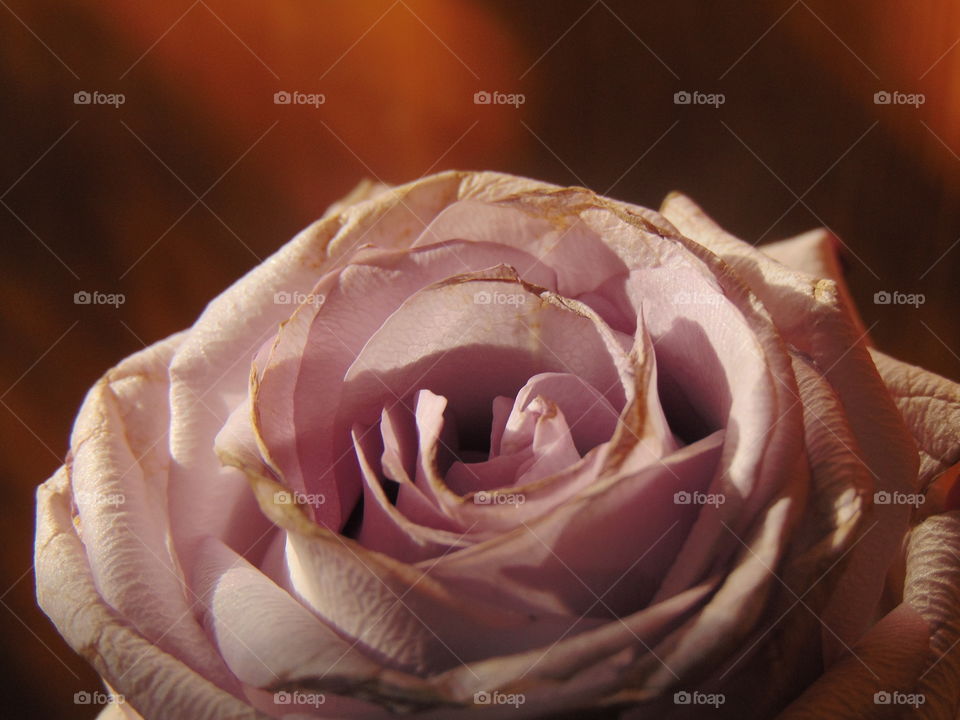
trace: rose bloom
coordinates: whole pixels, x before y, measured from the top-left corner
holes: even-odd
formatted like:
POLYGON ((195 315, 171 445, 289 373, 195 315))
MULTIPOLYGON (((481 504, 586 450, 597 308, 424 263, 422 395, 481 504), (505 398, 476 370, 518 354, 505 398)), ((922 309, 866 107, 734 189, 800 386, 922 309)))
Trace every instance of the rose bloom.
POLYGON ((496 173, 447 172, 394 188, 365 184, 211 303, 194 326, 124 360, 92 387, 76 420, 66 464, 38 490, 36 572, 40 604, 72 647, 88 659, 105 680, 103 718, 298 718, 620 717, 859 718, 902 712, 929 718, 954 717, 960 701, 958 591, 960 524, 955 487, 960 450, 960 386, 873 350, 839 275, 833 236, 820 230, 758 249, 725 233, 686 197, 670 195, 658 212, 569 188, 496 173))

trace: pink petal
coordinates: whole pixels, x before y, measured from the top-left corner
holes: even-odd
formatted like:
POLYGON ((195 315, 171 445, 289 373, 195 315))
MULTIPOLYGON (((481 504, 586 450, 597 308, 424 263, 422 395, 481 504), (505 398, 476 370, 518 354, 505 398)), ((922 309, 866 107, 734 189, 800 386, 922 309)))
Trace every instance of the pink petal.
MULTIPOLYGON (((736 269, 770 313, 784 339, 811 357, 837 392, 844 406, 853 432, 879 491, 909 493, 914 490, 917 480, 916 450, 891 399, 878 375, 856 326, 856 321, 846 310, 833 281, 814 278, 786 268, 752 247, 725 233, 688 199, 674 195, 666 200, 662 211, 679 229, 717 254, 736 269)), ((855 597, 876 603, 879 599, 886 570, 897 553, 907 526, 909 510, 906 506, 890 504, 875 508, 878 525, 853 551, 847 562, 851 581, 842 583, 835 596, 839 614, 855 597)), ((869 616, 862 613, 862 631, 868 626, 869 616)))
POLYGON ((592 707, 598 697, 622 685, 624 671, 633 657, 644 654, 700 605, 714 587, 714 583, 705 583, 668 600, 589 630, 566 637, 546 648, 539 648, 525 653, 494 658, 450 671, 431 680, 431 684, 442 688, 453 698, 470 698, 476 691, 498 689, 502 692, 522 691, 538 711, 537 716, 549 710, 554 712, 567 711, 585 699, 592 707))
POLYGON ((214 438, 239 400, 248 392, 249 359, 289 315, 293 306, 275 303, 275 293, 309 293, 319 277, 363 241, 384 248, 406 245, 456 194, 463 181, 463 173, 443 173, 378 194, 344 209, 342 204, 309 227, 213 301, 186 335, 171 363, 171 465, 169 490, 173 530, 178 546, 185 549, 197 538, 211 533, 238 547, 252 539, 250 530, 254 516, 241 498, 249 498, 248 486, 239 471, 223 468, 213 450, 214 438), (221 510, 214 518, 205 509, 214 505, 221 510))
MULTIPOLYGON (((639 473, 604 478, 544 516, 521 523, 512 531, 475 547, 445 556, 430 565, 432 576, 456 593, 507 607, 514 606, 520 597, 531 611, 609 616, 629 614, 650 600, 678 550, 678 541, 686 535, 700 507, 675 502, 675 492, 703 492, 714 474, 723 444, 722 431, 674 453, 639 473)), ((501 512, 507 514, 510 506, 501 506, 501 512)))
MULTIPOLYGON (((553 288, 561 295, 572 298, 592 290, 616 275, 625 275, 627 268, 619 257, 611 251, 601 233, 580 221, 572 213, 563 219, 548 211, 536 215, 529 212, 522 203, 508 198, 491 201, 463 200, 453 203, 439 213, 414 243, 414 247, 455 239, 502 244, 522 250, 532 256, 528 264, 515 266, 520 275, 525 277, 536 268, 548 268, 556 273, 557 283, 553 288)), ((527 181, 541 189, 550 186, 527 181)))
POLYGON ((235 684, 190 612, 191 602, 181 574, 181 559, 173 555, 168 543, 170 522, 165 510, 169 457, 167 447, 168 412, 166 366, 183 337, 175 336, 132 356, 106 375, 90 391, 76 421, 71 441, 71 458, 66 470, 77 511, 76 529, 85 550, 90 577, 100 596, 144 638, 157 643, 162 651, 170 653, 220 687, 231 689, 235 684))
MULTIPOLYGON (((224 717, 258 720, 262 717, 240 700, 216 686, 171 654, 166 653, 150 639, 144 637, 106 602, 95 585, 84 547, 77 535, 71 516, 71 490, 67 473, 62 469, 38 489, 37 536, 35 561, 39 602, 68 643, 89 660, 97 671, 142 716, 158 720, 176 720, 187 717, 203 720, 217 720, 224 717)), ((181 628, 174 626, 171 631, 178 634, 181 628)))
POLYGON ((882 378, 913 436, 920 451, 920 470, 917 487, 924 489, 940 474, 960 462, 960 385, 933 373, 897 360, 877 351, 871 351, 871 356, 882 378))
POLYGON ((473 277, 465 276, 419 292, 410 297, 370 339, 347 374, 339 416, 345 420, 372 421, 385 405, 390 405, 419 387, 432 391, 421 390, 417 405, 421 452, 420 479, 428 481, 421 487, 450 515, 468 527, 491 513, 480 513, 472 502, 448 490, 433 464, 442 448, 443 408, 452 407, 464 425, 476 426, 490 417, 490 398, 500 395, 515 395, 529 377, 540 372, 574 372, 607 396, 610 403, 623 404, 626 382, 632 370, 617 338, 589 311, 545 293, 538 297, 518 282, 508 269, 496 271, 503 279, 487 272, 473 277), (518 297, 517 303, 474 304, 476 294, 518 297), (471 366, 471 382, 463 383, 464 357, 483 355, 485 363, 471 366))
MULTIPOLYGON (((337 530, 349 515, 359 495, 359 477, 349 461, 349 431, 333 445, 318 439, 338 436, 335 420, 341 398, 343 376, 370 338, 405 299, 424 286, 466 269, 478 269, 504 260, 521 266, 530 259, 525 253, 500 246, 452 242, 407 253, 371 252, 317 289, 324 303, 299 308, 292 321, 281 329, 257 389, 254 410, 262 420, 258 429, 271 456, 276 458, 284 483, 292 488, 326 495, 329 501, 315 511, 317 520, 337 530), (323 402, 317 402, 317 392, 323 392, 323 402)), ((542 269, 534 274, 537 279, 552 282, 550 275, 542 269)))
POLYGON ((381 412, 381 436, 384 447, 381 464, 385 475, 399 484, 396 505, 399 512, 415 523, 440 530, 454 530, 460 526, 435 506, 432 495, 428 497, 414 481, 417 476, 419 441, 415 414, 398 401, 381 412))
POLYGON ((457 495, 465 495, 478 491, 490 491, 508 486, 518 477, 520 468, 534 457, 531 446, 510 454, 495 457, 487 461, 475 463, 454 462, 443 478, 444 484, 457 495))
POLYGON ((596 621, 575 622, 568 616, 546 613, 532 616, 516 602, 511 605, 491 604, 472 596, 452 592, 434 578, 430 567, 419 568, 395 561, 385 555, 367 550, 352 540, 320 529, 310 536, 290 532, 286 550, 289 590, 342 636, 358 641, 357 648, 392 668, 421 675, 437 673, 460 664, 549 644, 571 630, 572 622, 578 631, 597 625, 596 621))
POLYGON ((416 690, 426 702, 428 693, 419 679, 398 673, 386 673, 380 664, 364 654, 361 647, 343 638, 255 568, 217 541, 209 540, 201 545, 194 583, 200 590, 206 624, 228 666, 241 682, 255 688, 291 687, 307 679, 314 690, 349 695, 379 694, 384 702, 405 697, 416 690))
POLYGON ((570 430, 562 411, 551 401, 539 396, 528 405, 528 410, 537 414, 538 418, 530 447, 534 455, 519 467, 515 485, 531 484, 560 472, 564 469, 573 465, 581 459, 573 440, 570 430))
POLYGON ((919 716, 926 718, 949 717, 956 712, 960 698, 960 658, 955 653, 960 637, 960 511, 928 518, 912 531, 908 540, 906 558, 906 573, 903 596, 904 602, 918 612, 929 625, 931 655, 912 691, 923 693, 925 701, 919 716))
POLYGON ((620 408, 614 408, 601 392, 577 376, 569 373, 540 373, 530 378, 515 398, 513 412, 523 411, 536 396, 542 396, 556 405, 563 414, 569 425, 578 451, 582 454, 611 439, 614 433, 620 408))
POLYGON ((377 452, 375 433, 363 430, 361 426, 355 426, 352 433, 357 458, 363 474, 364 490, 364 501, 363 518, 358 540, 363 546, 372 550, 385 553, 398 560, 410 563, 468 546, 473 541, 466 538, 466 533, 440 530, 416 524, 389 501, 380 482, 380 470, 374 463, 377 452))
POLYGON ((815 278, 825 278, 835 282, 838 295, 858 335, 862 335, 867 331, 860 317, 844 277, 839 255, 842 244, 836 236, 820 227, 791 238, 766 244, 760 247, 763 253, 789 268, 815 278))
POLYGON ((845 613, 826 622, 820 619, 837 583, 846 570, 842 561, 853 547, 871 530, 872 479, 859 456, 859 448, 850 431, 842 404, 832 388, 808 360, 794 354, 793 363, 804 410, 804 439, 810 463, 810 484, 806 509, 790 532, 788 548, 779 566, 769 566, 777 577, 764 618, 748 635, 730 645, 726 662, 715 663, 701 687, 722 688, 728 699, 749 698, 751 712, 762 718, 782 706, 785 698, 793 698, 819 676, 821 665, 831 662, 857 640, 862 614, 872 614, 872 604, 848 604, 845 613), (770 652, 779 653, 775 672, 770 671, 770 652), (757 687, 756 677, 765 677, 763 687, 757 687), (783 654, 779 648, 790 648, 783 654))
MULTIPOLYGON (((813 720, 825 717, 852 720, 879 716, 887 708, 875 702, 875 692, 914 692, 916 678, 923 670, 928 651, 929 629, 921 616, 904 602, 872 628, 848 656, 839 661, 799 698, 778 716, 777 720, 813 720)), ((896 710, 906 710, 914 715, 912 706, 897 706, 896 710)))

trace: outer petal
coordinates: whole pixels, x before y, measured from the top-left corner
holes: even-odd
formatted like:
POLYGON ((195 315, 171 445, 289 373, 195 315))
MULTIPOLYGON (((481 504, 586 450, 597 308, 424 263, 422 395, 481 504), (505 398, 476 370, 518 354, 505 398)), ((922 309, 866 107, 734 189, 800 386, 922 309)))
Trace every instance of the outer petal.
MULTIPOLYGON (((170 525, 165 509, 169 460, 167 445, 167 363, 184 336, 174 336, 135 355, 111 371, 91 389, 76 421, 67 465, 62 471, 78 512, 71 529, 83 545, 86 563, 99 596, 141 635, 221 687, 233 690, 235 683, 190 612, 191 603, 185 589, 178 561, 168 544, 170 525)), ((37 574, 41 598, 52 598, 62 592, 55 579, 37 574)), ((50 612, 56 623, 66 620, 50 612)))
MULTIPOLYGON (((917 450, 876 370, 853 319, 838 296, 835 282, 809 276, 782 266, 758 250, 723 231, 689 199, 674 194, 666 199, 661 212, 682 231, 722 257, 744 278, 769 311, 784 339, 808 355, 835 389, 845 408, 851 429, 879 491, 910 493, 917 486, 917 450)), ((852 551, 848 566, 854 570, 838 589, 832 606, 823 617, 831 625, 841 617, 853 619, 843 640, 852 644, 869 625, 882 592, 883 580, 898 551, 908 523, 909 507, 890 504, 876 510, 877 527, 852 551)))
POLYGON ((919 448, 921 460, 919 487, 925 489, 942 473, 960 462, 960 385, 938 375, 899 361, 877 351, 871 351, 871 355, 898 408, 902 414, 919 448))
POLYGON ((766 244, 759 248, 763 253, 789 268, 815 278, 825 278, 835 282, 840 299, 856 329, 858 335, 863 335, 866 331, 846 283, 839 257, 840 240, 826 229, 815 229, 791 238, 766 244))
MULTIPOLYGON (((477 242, 497 243, 521 250, 533 256, 530 264, 515 268, 524 278, 539 267, 550 268, 559 279, 555 290, 563 296, 575 298, 594 289, 616 275, 625 275, 627 268, 622 260, 607 246, 602 235, 579 219, 575 213, 530 213, 531 198, 554 191, 554 186, 519 178, 511 178, 511 184, 523 187, 522 199, 496 193, 495 202, 466 199, 452 204, 437 216, 416 242, 417 246, 433 243, 455 237, 477 242)), ((501 189, 479 174, 470 179, 481 185, 489 183, 488 192, 501 189)))
POLYGON ((384 191, 356 205, 322 217, 213 301, 195 324, 171 363, 171 446, 174 464, 171 470, 171 512, 177 544, 182 550, 207 533, 217 535, 239 549, 261 532, 256 527, 259 515, 251 501, 241 472, 222 467, 213 449, 215 436, 248 389, 249 361, 259 346, 276 332, 279 324, 289 315, 293 307, 275 302, 276 292, 310 293, 318 277, 363 242, 389 248, 405 237, 410 241, 438 211, 455 197, 462 177, 459 173, 442 173, 399 188, 384 191), (221 510, 214 518, 205 509, 216 506, 221 510))
MULTIPOLYGON (((853 650, 854 654, 843 658, 782 713, 777 716, 777 720, 816 720, 827 717, 839 720, 862 720, 866 718, 886 717, 884 711, 892 709, 877 704, 875 693, 891 692, 912 693, 918 676, 922 673, 928 658, 929 627, 918 612, 904 602, 873 627, 853 650)), ((913 707, 902 707, 910 716, 914 716, 913 707)))
POLYGON ((809 641, 822 634, 842 651, 846 649, 834 639, 848 634, 842 618, 827 625, 819 617, 846 568, 843 561, 853 545, 874 528, 871 514, 872 482, 846 420, 842 404, 832 388, 807 359, 794 355, 793 361, 804 412, 804 439, 810 461, 811 482, 810 507, 791 534, 788 550, 781 566, 770 569, 779 577, 772 602, 752 635, 746 638, 731 660, 716 668, 704 685, 722 689, 727 696, 725 710, 733 714, 749 712, 757 717, 766 717, 819 677, 828 661, 819 643, 809 641), (757 677, 765 678, 761 687, 757 685, 757 677))
MULTIPOLYGON (((210 539, 201 546, 195 582, 201 593, 206 623, 228 665, 241 681, 254 688, 273 688, 296 687, 306 681, 315 689, 346 696, 376 696, 384 703, 399 707, 438 703, 440 699, 421 679, 386 670, 380 663, 363 654, 361 645, 345 639, 255 568, 216 540, 210 539)), ((322 710, 331 712, 352 709, 351 701, 332 697, 322 710)))
POLYGON ((914 608, 930 625, 933 657, 925 667, 913 692, 922 692, 926 700, 920 714, 922 718, 939 719, 955 718, 960 708, 960 657, 956 652, 960 637, 960 511, 930 517, 912 531, 907 547, 906 565, 907 571, 904 587, 904 602, 914 608))
POLYGON ((139 633, 102 598, 96 588, 83 546, 77 535, 71 517, 71 491, 66 472, 62 470, 38 489, 38 527, 35 560, 38 584, 38 600, 69 644, 88 659, 94 667, 125 699, 134 710, 150 720, 180 720, 187 717, 198 720, 220 720, 227 717, 239 720, 261 720, 266 717, 232 695, 218 688, 175 657, 165 652, 139 633))

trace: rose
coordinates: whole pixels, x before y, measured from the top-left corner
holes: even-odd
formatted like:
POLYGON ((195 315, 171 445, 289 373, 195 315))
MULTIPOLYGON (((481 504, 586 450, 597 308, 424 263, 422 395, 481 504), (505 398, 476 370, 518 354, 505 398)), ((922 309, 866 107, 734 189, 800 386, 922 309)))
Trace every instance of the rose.
POLYGON ((957 470, 960 391, 954 384, 871 351, 837 274, 828 235, 815 232, 759 251, 724 233, 683 196, 668 197, 660 214, 593 194, 491 173, 445 173, 394 189, 363 187, 213 302, 194 327, 123 361, 91 390, 77 420, 66 465, 39 490, 36 563, 39 601, 71 645, 86 656, 126 704, 110 709, 149 718, 280 717, 379 717, 415 709, 435 718, 498 712, 528 718, 602 706, 635 718, 709 710, 754 717, 824 712, 868 717, 883 699, 924 696, 925 713, 954 705, 956 664, 947 656, 933 666, 929 648, 943 653, 956 637, 958 518, 947 493, 957 470), (876 492, 926 495, 922 506, 871 502, 876 492), (275 297, 318 298, 295 309, 275 297), (122 493, 123 505, 90 501, 122 493))

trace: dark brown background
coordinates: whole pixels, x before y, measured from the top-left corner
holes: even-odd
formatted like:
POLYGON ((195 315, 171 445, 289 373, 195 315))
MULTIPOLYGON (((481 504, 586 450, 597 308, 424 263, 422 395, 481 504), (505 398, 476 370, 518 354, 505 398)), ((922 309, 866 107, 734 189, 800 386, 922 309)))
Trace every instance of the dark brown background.
POLYGON ((852 290, 880 348, 954 378, 960 377, 957 268, 960 257, 960 85, 960 12, 950 0, 908 2, 799 0, 728 3, 681 0, 659 2, 391 0, 259 3, 252 0, 172 0, 156 3, 0 1, 0 81, 3 85, 0 227, 4 348, 0 368, 4 540, 0 578, 0 687, 4 717, 91 718, 97 709, 72 704, 74 691, 98 688, 96 677, 62 641, 35 605, 31 568, 34 488, 62 462, 73 417, 85 391, 110 365, 148 344, 190 324, 208 301, 366 176, 396 184, 445 168, 496 169, 571 184, 652 206, 674 188, 689 193, 730 230, 751 241, 776 239, 825 223, 845 241, 852 290), (273 105, 275 90, 323 92, 327 102, 319 108, 273 105), (919 308, 874 305, 876 290, 924 293, 927 302, 919 308), (124 92, 123 107, 74 105, 74 91, 124 92), (926 94, 922 107, 875 105, 872 97, 879 90, 926 94), (478 90, 525 93, 523 107, 474 105, 478 90), (79 290, 126 294, 121 308, 73 304, 79 290), (721 108, 673 104, 679 90, 725 94, 721 108))

